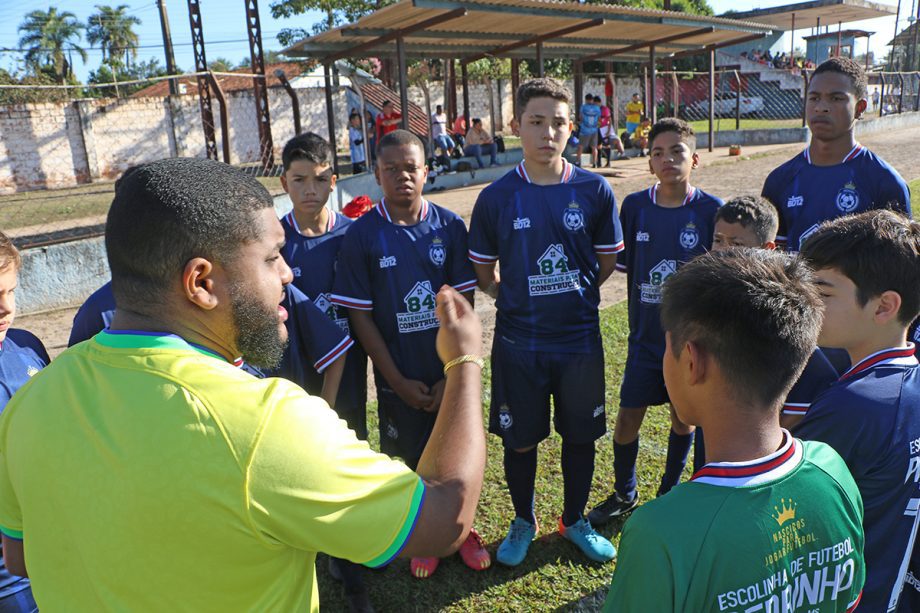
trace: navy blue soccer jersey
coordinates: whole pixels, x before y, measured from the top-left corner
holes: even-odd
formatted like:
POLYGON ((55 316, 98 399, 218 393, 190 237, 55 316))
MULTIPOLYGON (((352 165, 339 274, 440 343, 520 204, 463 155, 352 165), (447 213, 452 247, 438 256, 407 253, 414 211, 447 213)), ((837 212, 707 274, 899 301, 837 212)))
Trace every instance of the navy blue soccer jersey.
POLYGON ((29 379, 50 363, 50 359, 44 346, 36 336, 26 330, 10 328, 7 332, 6 338, 0 344, 0 413, 4 409, 14 393, 29 381, 29 379))
POLYGON ((467 258, 467 232, 462 218, 447 210, 423 200, 419 223, 403 227, 392 222, 384 199, 372 210, 353 223, 342 244, 332 298, 336 304, 351 309, 372 311, 373 321, 381 334, 398 369, 403 376, 431 385, 443 378, 442 367, 435 348, 438 323, 435 313, 435 297, 441 286, 447 284, 462 292, 472 291, 476 285, 475 277, 467 258))
POLYGON ((859 488, 864 506, 866 580, 860 610, 873 611, 892 611, 896 606, 916 537, 920 516, 920 369, 912 345, 907 348, 886 349, 866 357, 841 376, 839 380, 815 400, 796 430, 797 437, 822 441, 833 447, 845 460, 859 488))
POLYGON ((639 364, 660 368, 665 348, 665 337, 660 322, 659 308, 662 286, 669 276, 675 273, 680 265, 711 248, 715 213, 722 204, 720 199, 697 188, 691 188, 682 205, 678 207, 664 207, 656 203, 657 186, 630 194, 623 201, 620 216, 625 242, 625 250, 618 256, 617 269, 627 274, 629 326, 629 358, 639 364))
POLYGON ((78 310, 74 318, 68 343, 68 347, 92 338, 100 331, 109 327, 114 316, 116 306, 111 287, 111 282, 107 282, 91 294, 78 310))
POLYGON ((286 287, 286 295, 282 304, 288 312, 286 326, 288 333, 288 344, 278 369, 264 372, 265 376, 278 376, 293 381, 309 392, 318 395, 322 388, 322 373, 330 364, 343 355, 352 347, 355 342, 302 292, 291 284, 286 287))
POLYGON ((597 254, 614 255, 624 247, 613 189, 602 177, 576 167, 566 161, 560 184, 538 185, 531 182, 522 163, 483 190, 478 197, 471 219, 469 259, 478 264, 501 263, 501 280, 497 302, 496 337, 524 350, 590 353, 600 344, 598 309, 600 298, 597 254))
POLYGON ((813 353, 806 365, 801 375, 788 394, 784 403, 782 411, 783 415, 798 416, 805 415, 814 399, 838 379, 838 373, 819 347, 813 353))
POLYGON ((827 166, 815 166, 811 162, 808 148, 770 173, 763 186, 762 195, 778 209, 779 217, 778 244, 785 244, 788 251, 798 251, 802 242, 823 222, 844 215, 862 212, 873 209, 888 208, 910 214, 910 195, 907 185, 895 169, 868 149, 857 144, 839 165, 827 166))
MULTIPOLYGON (((285 232, 285 244, 281 254, 292 270, 294 276, 293 285, 305 295, 347 334, 350 334, 348 319, 344 309, 337 307, 331 299, 337 259, 343 239, 353 220, 339 213, 330 211, 325 232, 319 236, 307 237, 302 234, 292 211, 280 219, 285 232)), ((358 344, 349 349, 336 401, 336 408, 365 410, 367 389, 367 356, 358 344)), ((302 376, 301 386, 311 394, 319 394, 323 384, 323 377, 309 368, 302 376)))

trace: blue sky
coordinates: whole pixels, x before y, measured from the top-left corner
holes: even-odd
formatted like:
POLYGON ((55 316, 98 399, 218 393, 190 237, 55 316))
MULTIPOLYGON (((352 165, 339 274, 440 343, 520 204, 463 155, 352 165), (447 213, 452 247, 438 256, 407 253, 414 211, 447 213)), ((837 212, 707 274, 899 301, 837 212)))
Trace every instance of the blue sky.
MULTIPOLYGON (((143 21, 137 29, 141 46, 138 56, 142 61, 154 56, 165 66, 158 13, 154 0, 66 0, 56 3, 45 0, 10 0, 0 4, 0 49, 18 47, 19 34, 17 30, 25 14, 34 9, 47 10, 50 3, 62 10, 70 11, 83 21, 93 12, 96 4, 128 4, 131 13, 143 21)), ((201 0, 202 20, 208 60, 224 57, 236 63, 249 55, 245 19, 245 0, 201 0)), ((186 0, 166 0, 177 64, 186 71, 192 70, 194 63, 186 0)), ((276 20, 269 15, 269 0, 261 0, 260 9, 265 50, 279 50, 281 47, 276 38, 277 32, 286 27, 302 27, 309 30, 311 25, 322 18, 321 14, 314 12, 288 19, 276 20)), ((886 52, 885 45, 894 35, 894 17, 847 24, 844 27, 864 29, 878 33, 870 39, 876 56, 881 58, 886 52)), ((717 14, 730 9, 745 10, 790 4, 793 0, 709 0, 717 14)), ((101 58, 100 50, 89 49, 88 62, 84 65, 77 60, 75 70, 80 80, 85 80, 88 72, 99 65, 101 58)), ((13 70, 23 54, 12 52, 0 52, 0 67, 13 70)), ((906 15, 911 2, 904 1, 902 11, 901 29, 907 25, 906 15)), ((789 34, 777 44, 778 49, 789 49, 789 34)), ((857 44, 857 55, 864 52, 863 43, 861 39, 857 44)), ((799 39, 795 45, 804 48, 804 42, 799 39)))

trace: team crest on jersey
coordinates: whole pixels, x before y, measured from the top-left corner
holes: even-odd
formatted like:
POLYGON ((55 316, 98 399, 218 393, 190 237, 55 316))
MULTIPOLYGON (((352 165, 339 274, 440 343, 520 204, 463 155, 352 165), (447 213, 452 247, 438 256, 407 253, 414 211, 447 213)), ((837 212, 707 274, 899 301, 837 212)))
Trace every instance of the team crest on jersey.
POLYGON ((856 185, 848 181, 838 193, 836 199, 836 206, 841 212, 848 213, 852 212, 857 209, 859 202, 859 195, 856 189, 856 185))
POLYGON ((699 233, 694 223, 689 222, 680 233, 679 239, 681 246, 685 249, 692 249, 698 245, 699 241, 699 233))
POLYGON ((577 231, 584 228, 584 213, 576 202, 571 202, 563 213, 563 222, 566 228, 571 231, 577 231))
POLYGON ((436 295, 432 288, 430 280, 417 282, 403 299, 407 311, 397 313, 398 332, 403 333, 417 332, 438 327, 438 321, 435 315, 436 295))
POLYGON ((677 260, 666 259, 661 261, 649 271, 649 280, 640 284, 640 301, 647 304, 657 304, 661 302, 661 298, 662 286, 668 277, 677 271, 677 260))
POLYGON ((503 430, 507 430, 511 427, 513 423, 513 419, 509 408, 507 404, 502 404, 499 409, 498 422, 499 420, 499 427, 503 430))
POLYGON ((28 376, 32 377, 39 372, 39 369, 34 366, 29 366, 26 371, 28 376))
POLYGON ((539 274, 528 276, 528 288, 530 296, 537 296, 557 294, 573 291, 581 291, 579 270, 570 270, 568 258, 565 253, 562 244, 550 244, 537 261, 539 274))
POLYGON ((447 252, 442 240, 436 237, 433 240, 429 248, 429 258, 435 265, 440 267, 445 264, 447 252))

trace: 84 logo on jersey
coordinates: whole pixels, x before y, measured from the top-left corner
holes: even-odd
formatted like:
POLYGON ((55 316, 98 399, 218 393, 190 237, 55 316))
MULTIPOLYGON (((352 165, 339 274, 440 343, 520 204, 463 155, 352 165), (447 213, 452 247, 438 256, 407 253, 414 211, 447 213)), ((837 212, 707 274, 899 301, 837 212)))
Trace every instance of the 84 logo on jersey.
POLYGON ((529 295, 534 296, 549 295, 581 290, 580 279, 580 272, 576 269, 570 271, 567 257, 561 244, 551 244, 537 260, 539 274, 528 277, 528 283, 529 295))
POLYGON ((404 302, 407 311, 397 313, 398 332, 403 333, 416 332, 438 327, 438 321, 435 314, 436 296, 429 280, 417 282, 404 298, 404 302))

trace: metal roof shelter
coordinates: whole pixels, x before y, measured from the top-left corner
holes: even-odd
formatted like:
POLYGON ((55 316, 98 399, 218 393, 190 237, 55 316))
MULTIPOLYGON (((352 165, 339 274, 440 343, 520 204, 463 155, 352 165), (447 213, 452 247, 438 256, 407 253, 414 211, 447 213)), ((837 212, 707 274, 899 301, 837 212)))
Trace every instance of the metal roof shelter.
MULTIPOLYGON (((837 23, 838 47, 840 47, 841 25, 844 23, 897 15, 897 9, 889 5, 865 0, 812 0, 812 1, 741 12, 731 13, 729 17, 745 20, 751 19, 770 25, 775 29, 792 32, 790 55, 794 57, 795 30, 814 26, 819 34, 823 19, 826 28, 831 23, 837 23)), ((869 37, 872 33, 867 33, 867 50, 869 46, 869 37)), ((868 51, 866 57, 868 62, 868 51)))
MULTIPOLYGON (((557 0, 403 0, 362 18, 355 23, 327 31, 296 43, 283 51, 287 56, 317 58, 324 64, 327 81, 327 108, 331 140, 335 138, 332 117, 330 66, 336 59, 372 56, 397 58, 402 106, 407 107, 406 58, 442 58, 448 60, 448 70, 452 70, 453 60, 460 60, 463 84, 464 114, 469 125, 467 63, 487 57, 536 58, 541 76, 545 58, 570 59, 576 62, 576 104, 580 98, 580 67, 583 62, 596 60, 649 61, 653 80, 656 57, 709 52, 711 57, 717 48, 761 38, 773 30, 770 25, 744 20, 692 15, 669 11, 608 5, 586 4, 557 0)), ((516 87, 518 62, 513 61, 512 83, 516 87)))

